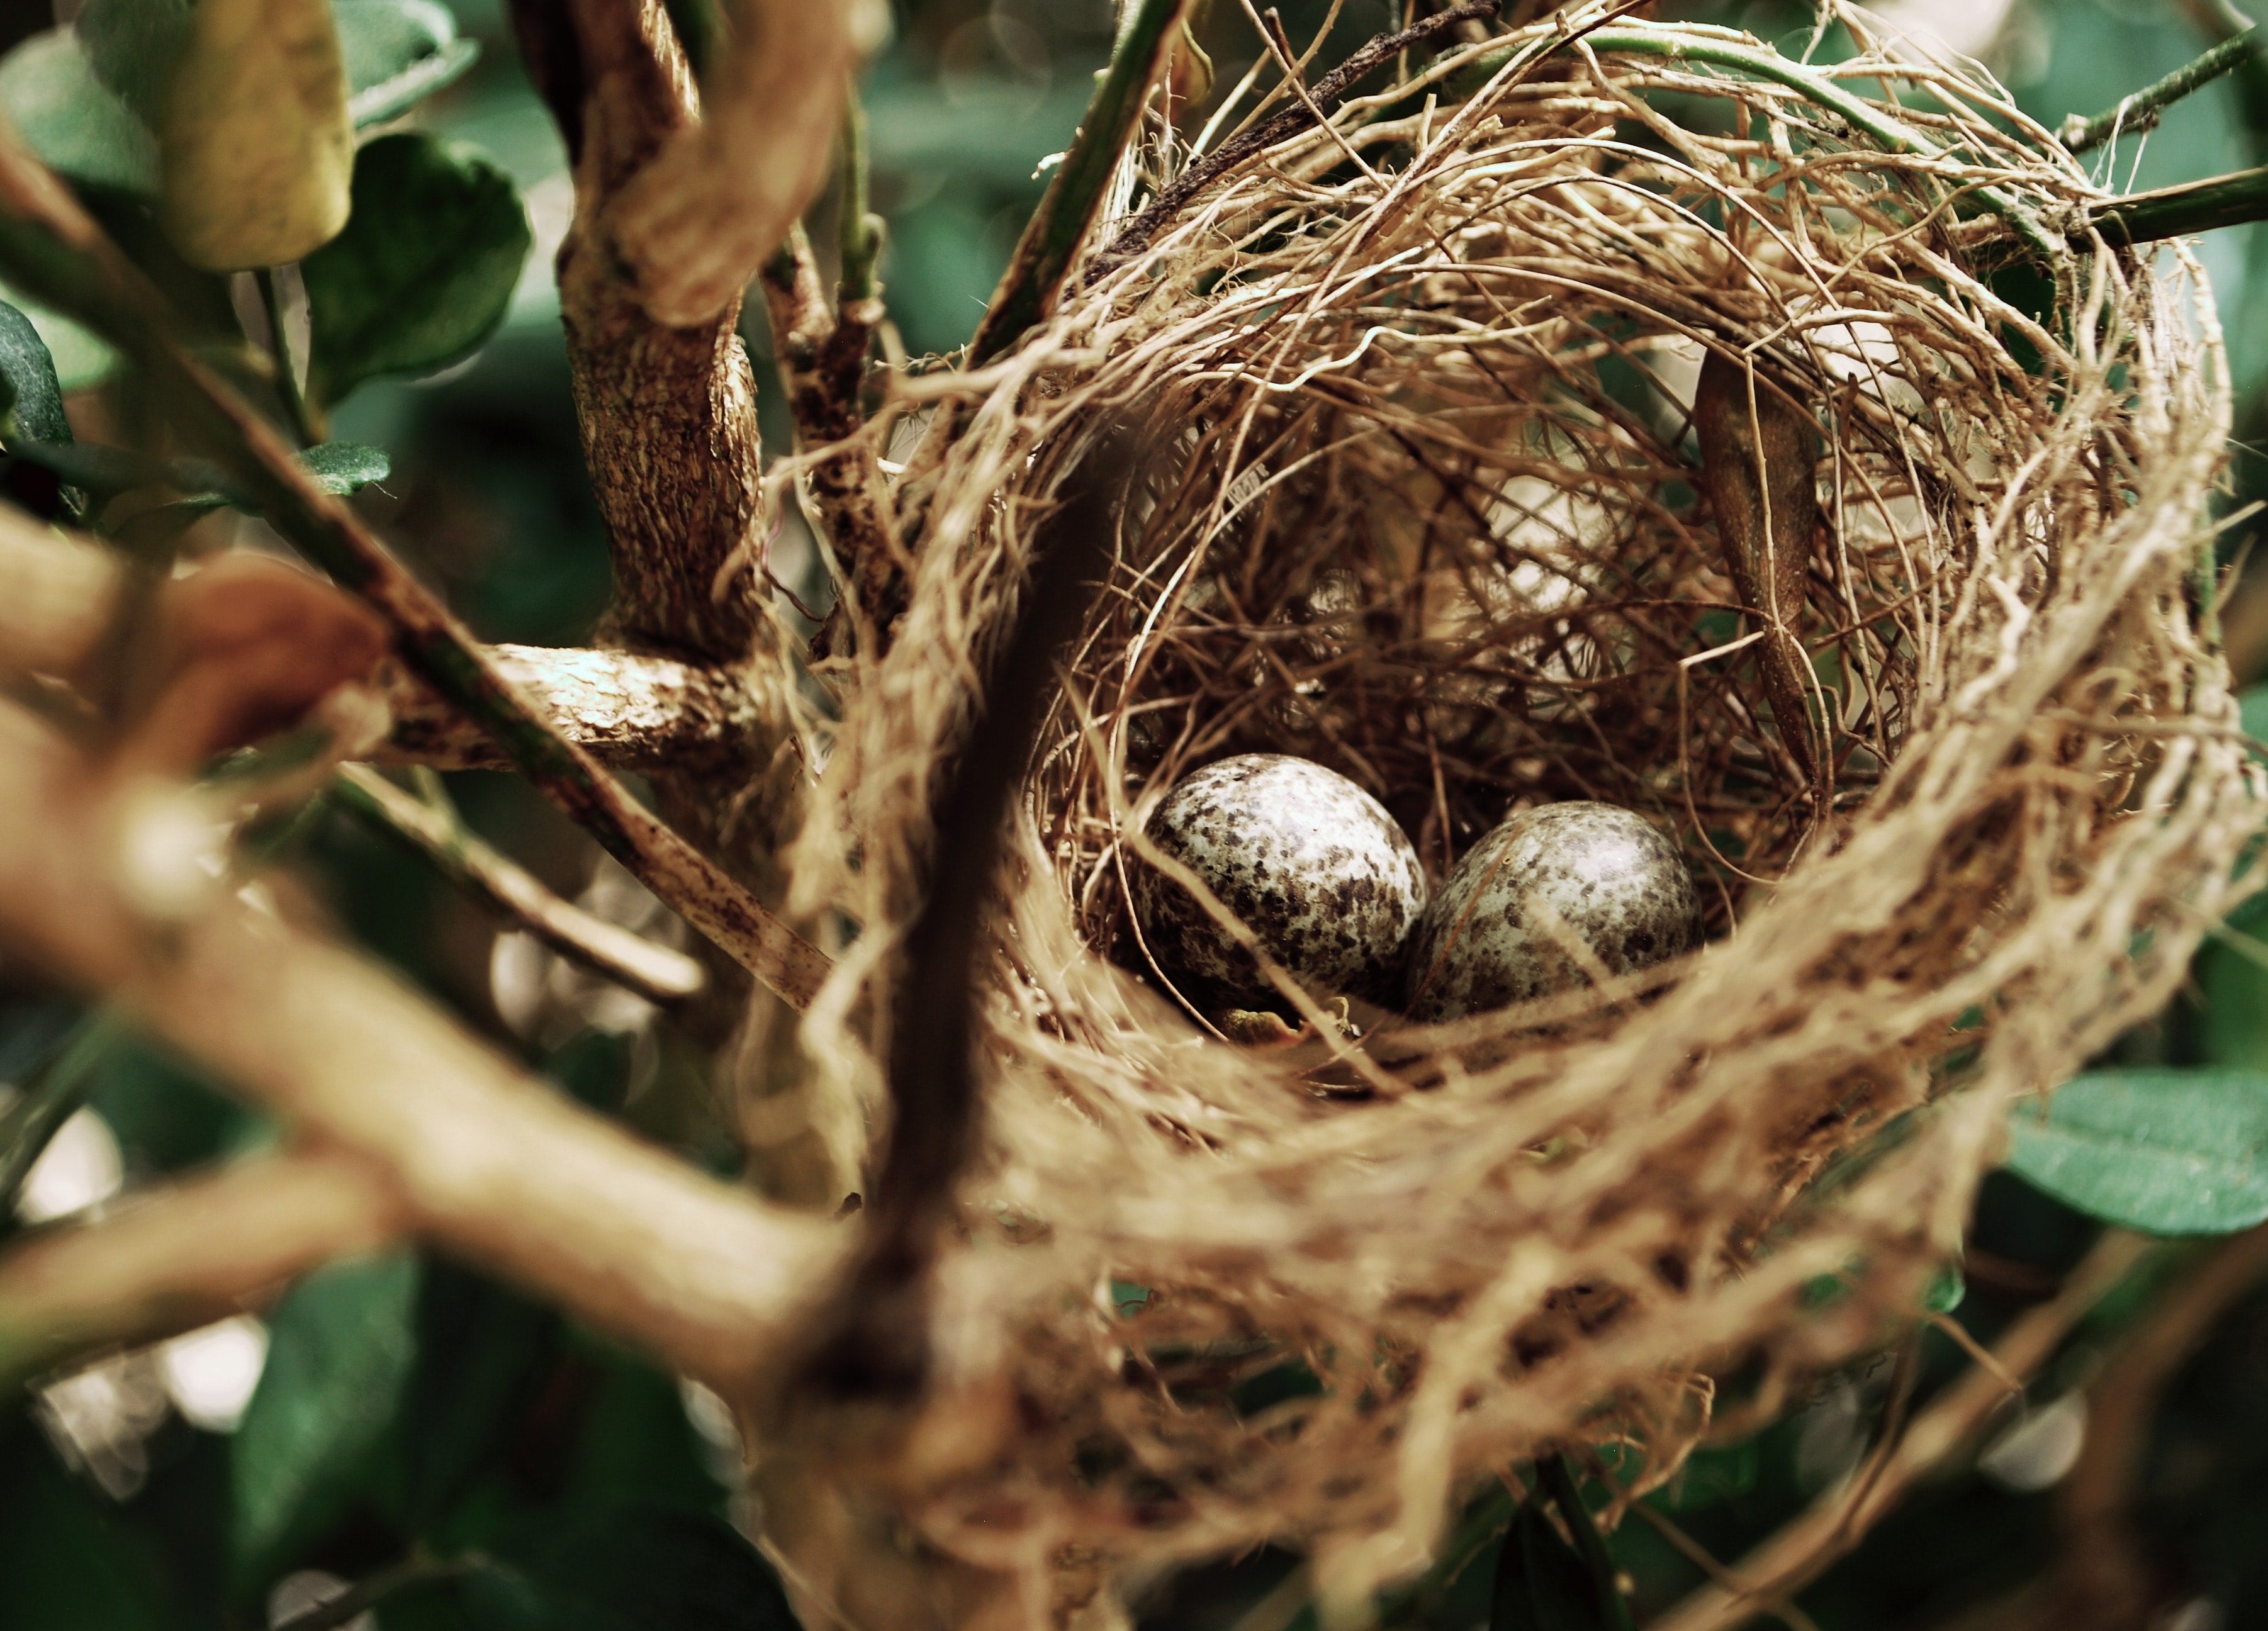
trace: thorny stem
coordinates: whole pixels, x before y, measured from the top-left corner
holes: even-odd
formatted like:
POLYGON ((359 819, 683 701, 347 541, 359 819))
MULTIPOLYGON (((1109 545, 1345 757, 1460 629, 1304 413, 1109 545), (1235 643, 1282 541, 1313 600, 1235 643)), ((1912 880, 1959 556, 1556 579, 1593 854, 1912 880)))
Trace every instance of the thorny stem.
POLYGON ((138 364, 176 411, 182 429, 244 487, 272 525, 342 586, 363 598, 392 625, 396 655, 444 696, 490 731, 514 764, 646 885, 793 1007, 807 1007, 831 966, 826 956, 760 904, 745 888, 643 807, 588 753, 561 736, 515 691, 484 650, 346 505, 317 486, 262 419, 181 343, 165 300, 11 132, 0 126, 0 268, 17 283, 92 327, 138 364))
POLYGON ((2241 66, 2257 49, 2257 27, 2248 27, 2149 86, 2120 99, 2115 107, 2089 119, 2073 114, 2058 133, 2066 150, 2077 155, 2120 136, 2147 131, 2156 125, 2162 109, 2241 66))
POLYGON ((330 791, 336 803, 354 816, 413 845, 449 880, 487 900, 551 949, 657 1004, 671 1003, 696 995, 705 985, 705 971, 696 959, 595 916, 552 893, 532 875, 466 827, 452 804, 409 793, 364 765, 343 766, 330 791))
POLYGON ((308 398, 302 385, 287 326, 287 305, 275 268, 258 268, 255 276, 269 331, 278 388, 297 436, 303 446, 313 446, 328 440, 328 429, 320 414, 308 398))
POLYGON ((1166 57, 1166 47, 1191 0, 1143 0, 1122 33, 1108 70, 1088 107, 1080 127, 1023 233, 968 351, 970 366, 979 365, 1001 354, 1044 317, 1059 290, 1071 260, 1091 225, 1166 57))
POLYGON ((85 1100, 92 1082, 92 1072, 122 1034, 123 1027, 109 1010, 98 1009, 77 1022, 43 1071, 0 1116, 0 1219, 9 1215, 22 1184, 53 1137, 85 1100))

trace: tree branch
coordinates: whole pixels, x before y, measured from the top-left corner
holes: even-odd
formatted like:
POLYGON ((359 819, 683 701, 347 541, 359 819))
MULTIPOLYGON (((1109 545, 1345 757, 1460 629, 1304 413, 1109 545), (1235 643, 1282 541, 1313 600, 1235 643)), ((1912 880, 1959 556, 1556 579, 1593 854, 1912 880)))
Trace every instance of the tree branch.
POLYGON ((2268 218, 2268 165, 2211 179, 2128 195, 2095 205, 2088 211, 2088 224, 2113 246, 2126 246, 2268 218))
POLYGON ((326 1147, 353 1155, 386 1178, 413 1230, 725 1391, 738 1388, 800 1323, 806 1298, 831 1275, 842 1246, 838 1232, 712 1179, 585 1111, 481 1044, 394 976, 250 907, 217 880, 202 910, 156 922, 138 911, 115 876, 129 809, 79 757, 21 710, 0 704, 0 934, 67 982, 98 995, 326 1147))
POLYGON ((465 827, 453 812, 411 795, 364 766, 342 767, 330 791, 339 804, 381 830, 410 842, 451 880, 489 902, 551 949, 656 1003, 670 1004, 697 994, 706 983, 705 971, 696 960, 666 946, 659 945, 559 898, 529 873, 465 827))
POLYGON ((368 1164, 335 1152, 253 1157, 221 1172, 141 1193, 98 1222, 61 1225, 19 1243, 0 1259, 0 1386, 8 1386, 88 1348, 164 1337, 236 1312, 293 1277, 336 1257, 377 1248, 398 1236, 408 1222, 400 1197, 368 1164))
MULTIPOLYGON (((747 687, 743 672, 610 649, 541 648, 505 644, 487 649, 497 669, 542 713, 559 733, 618 771, 718 772, 738 766, 770 723, 772 714, 747 687)), ((394 724, 383 762, 426 764, 443 769, 509 769, 512 762, 489 734, 431 688, 397 669, 387 674, 385 692, 394 724)))
POLYGON ((451 702, 483 724, 519 768, 660 897, 792 1005, 807 1004, 830 964, 715 864, 639 804, 583 750, 550 731, 437 599, 396 561, 350 508, 317 485, 259 415, 224 384, 176 336, 164 298, 132 267, 61 185, 22 145, 13 130, 0 124, 0 261, 13 281, 94 327, 141 364, 161 400, 174 409, 181 428, 241 486, 276 529, 382 615, 392 630, 396 654, 451 702))
POLYGON ((1069 478, 1062 503, 1039 527, 1032 567, 1010 635, 993 664, 966 746, 931 810, 934 861, 924 905, 909 928, 893 1004, 887 1065, 891 1112, 886 1155, 865 1212, 866 1232, 851 1276, 802 1375, 825 1393, 902 1400, 918 1394, 928 1378, 929 1270, 953 1206, 954 1185, 977 1140, 980 1105, 976 1068, 976 982, 984 964, 983 929, 995 891, 1010 799, 1052 694, 1057 652, 1077 634, 1109 561, 1119 504, 1131 467, 1133 436, 1121 430, 1091 452, 1069 478))
POLYGON ((980 365, 1004 352, 1049 312, 1070 265, 1090 228, 1167 56, 1168 43, 1189 7, 1189 0, 1140 0, 1139 7, 1122 32, 1108 70, 1093 97, 1077 133, 1020 238, 968 350, 969 365, 980 365))
POLYGON ((575 406, 585 456, 614 557, 615 591, 610 627, 626 643, 730 662, 744 658, 763 634, 761 575, 733 571, 758 521, 761 457, 753 373, 736 332, 737 297, 698 321, 674 327, 649 317, 622 264, 606 220, 615 201, 664 147, 699 130, 692 77, 659 0, 518 0, 512 10, 523 53, 575 156, 576 215, 556 258, 575 406))
MULTIPOLYGON (((760 279, 799 442, 806 451, 824 449, 853 437, 863 420, 860 399, 873 335, 885 313, 879 297, 853 298, 846 283, 839 311, 829 312, 808 243, 799 225, 764 266, 760 279)), ((886 629, 901 608, 912 562, 898 534, 887 490, 873 444, 862 439, 812 465, 804 480, 818 518, 848 576, 848 588, 814 646, 821 653, 837 644, 836 625, 844 619, 861 615, 878 629, 886 629)))
POLYGON ((2121 136, 2144 133, 2156 127, 2163 109, 2242 65, 2257 51, 2258 38, 2257 28, 2246 28, 2152 84, 2121 99, 2115 107, 2089 119, 2073 114, 2058 133, 2066 149, 2075 155, 2121 136))
POLYGON ((738 307, 741 291, 796 223, 825 177, 851 77, 859 61, 887 34, 887 12, 878 0, 730 0, 729 44, 705 74, 710 103, 702 123, 679 130, 622 190, 612 209, 612 226, 622 254, 634 270, 646 309, 665 325, 696 324, 738 307))

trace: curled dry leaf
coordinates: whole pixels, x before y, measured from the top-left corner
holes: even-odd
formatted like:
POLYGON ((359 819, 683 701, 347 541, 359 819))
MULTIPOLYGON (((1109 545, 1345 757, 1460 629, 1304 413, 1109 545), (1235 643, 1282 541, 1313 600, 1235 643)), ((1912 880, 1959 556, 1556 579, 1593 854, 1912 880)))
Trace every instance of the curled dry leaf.
POLYGON ((160 597, 158 678, 154 697, 132 731, 122 753, 146 768, 188 771, 219 752, 253 742, 298 723, 338 686, 371 675, 387 648, 387 633, 378 617, 360 603, 311 575, 271 557, 230 555, 166 585, 160 597))
POLYGON ((184 44, 167 82, 158 124, 163 217, 166 231, 187 261, 201 268, 227 272, 296 261, 336 235, 348 219, 354 146, 346 77, 336 32, 327 0, 202 0, 191 12, 184 44))
POLYGON ((626 188, 614 208, 612 224, 621 253, 634 271, 644 304, 655 320, 681 327, 712 320, 737 298, 814 195, 826 173, 853 70, 887 33, 887 10, 875 0, 813 5, 803 0, 737 0, 729 7, 731 33, 710 74, 703 121, 680 132, 626 188))

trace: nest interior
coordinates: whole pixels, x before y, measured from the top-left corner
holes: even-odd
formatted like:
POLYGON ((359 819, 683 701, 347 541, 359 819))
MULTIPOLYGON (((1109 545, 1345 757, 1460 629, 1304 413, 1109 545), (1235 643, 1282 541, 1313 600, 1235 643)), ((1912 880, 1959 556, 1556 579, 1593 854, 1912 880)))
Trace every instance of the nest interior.
POLYGON ((1830 69, 1754 71, 1771 48, 1719 29, 1558 18, 1452 56, 1231 168, 1169 218, 1129 217, 1042 332, 978 378, 933 385, 961 419, 898 483, 901 518, 924 540, 909 608, 887 653, 860 655, 795 876, 805 906, 843 907, 864 926, 804 1031, 837 1099, 878 1104, 879 1021, 862 1005, 928 869, 925 790, 967 729, 980 661, 1013 603, 1038 519, 1110 425, 1146 425, 1152 450, 1119 518, 1112 567, 1034 756, 983 982, 986 1153, 964 1183, 964 1234, 941 1267, 935 1341, 946 1374, 1014 1400, 1013 1429, 893 1495, 927 1545, 975 1563, 1056 1574, 1074 1554, 1116 1578, 1272 1539, 1311 1547, 1323 1587, 1349 1599, 1422 1565, 1469 1481, 1550 1446, 1622 1445, 1635 1490, 1668 1478, 1716 1414, 1770 1410, 1789 1383, 1874 1343, 1957 1242, 2009 1099, 2050 1084, 2170 990, 2258 812, 2221 661, 2201 627, 2196 569, 2227 426, 2217 330, 2188 262, 2075 242, 2048 270, 2024 270, 2018 228, 2069 219, 2095 189, 1980 70, 1902 57, 1845 11, 1859 55, 1830 69), (1372 1013, 1357 1043, 1288 1027, 1277 1047, 1226 1039, 1148 969, 1123 903, 1146 809, 1187 769, 1254 749, 1304 754, 1353 777, 1398 817, 1434 878, 1509 811, 1568 797, 1630 805, 1675 836, 1704 887, 1711 944, 1653 977, 1425 1031, 1372 1013), (1821 515, 1795 630, 1809 657, 1824 771, 1808 775, 1759 686, 1757 620, 1742 606, 1700 474, 1690 403, 1708 351, 1817 425, 1821 515), (1800 1319, 1793 1311, 1823 1275, 1849 1289, 1800 1319), (2053 288, 2040 314, 2008 293, 2025 277, 2053 288))

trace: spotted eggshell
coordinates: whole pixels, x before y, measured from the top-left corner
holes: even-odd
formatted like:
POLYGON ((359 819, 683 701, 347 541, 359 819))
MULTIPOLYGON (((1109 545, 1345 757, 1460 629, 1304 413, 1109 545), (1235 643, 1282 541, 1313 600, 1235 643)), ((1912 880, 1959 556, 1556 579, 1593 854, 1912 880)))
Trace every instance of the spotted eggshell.
POLYGON ((1406 968, 1409 1013, 1421 1021, 1440 1020, 1510 1005, 1586 983, 1586 974, 1549 931, 1538 903, 1546 903, 1609 973, 1626 973, 1693 950, 1701 937, 1700 899, 1689 868, 1675 845, 1656 827, 1634 812, 1602 803, 1575 801, 1542 806, 1512 816, 1465 855, 1440 889, 1414 940, 1406 968))
MULTIPOLYGON (((1270 956, 1306 985, 1329 993, 1386 998, 1398 988, 1404 944, 1425 907, 1427 886, 1412 844, 1387 811, 1358 784, 1322 766, 1284 754, 1246 754, 1206 766, 1176 784, 1152 815, 1145 832, 1159 850, 1190 869, 1253 933, 1270 956)), ((1182 885, 1149 865, 1130 868, 1133 905, 1145 943, 1165 972, 1200 1000, 1267 1002, 1275 995, 1253 960, 1182 885)))

